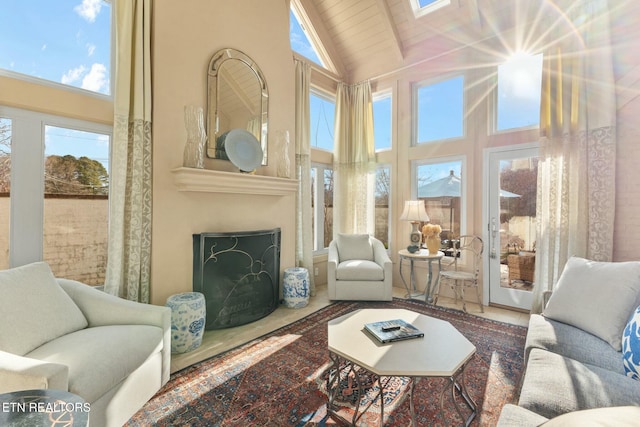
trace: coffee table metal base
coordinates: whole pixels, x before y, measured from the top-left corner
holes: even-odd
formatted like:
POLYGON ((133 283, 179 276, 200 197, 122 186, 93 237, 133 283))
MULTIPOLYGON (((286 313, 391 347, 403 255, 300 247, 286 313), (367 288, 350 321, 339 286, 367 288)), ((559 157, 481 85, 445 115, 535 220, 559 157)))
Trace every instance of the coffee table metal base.
MULTIPOLYGON (((379 426, 383 427, 384 422, 384 392, 394 376, 381 376, 374 373, 333 352, 329 351, 331 363, 327 371, 327 387, 328 400, 327 411, 329 416, 340 423, 346 425, 354 426, 379 398, 380 406, 379 426), (346 397, 355 395, 353 401, 355 409, 350 421, 339 414, 340 405, 336 402, 339 396, 346 397), (377 382, 379 391, 361 408, 363 397, 366 393, 367 388, 374 386, 377 382)), ((464 425, 468 427, 478 413, 476 404, 467 392, 464 382, 465 363, 455 374, 449 378, 440 394, 440 411, 444 417, 444 403, 445 396, 449 391, 455 408, 464 425), (460 403, 456 398, 456 394, 460 395, 471 413, 465 418, 460 403)), ((412 426, 417 426, 415 412, 414 395, 416 382, 422 377, 405 377, 409 379, 408 394, 412 426)))

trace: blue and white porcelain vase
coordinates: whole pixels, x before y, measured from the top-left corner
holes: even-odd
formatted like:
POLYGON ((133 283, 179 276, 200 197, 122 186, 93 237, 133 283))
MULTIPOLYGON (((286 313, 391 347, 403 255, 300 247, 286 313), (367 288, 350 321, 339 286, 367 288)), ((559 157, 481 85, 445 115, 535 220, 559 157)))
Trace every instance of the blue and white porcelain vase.
POLYGON ((285 306, 289 308, 301 308, 306 306, 309 301, 309 271, 305 268, 296 267, 285 269, 283 283, 283 297, 285 306))
POLYGON ((183 353, 191 351, 195 349, 201 345, 204 332, 206 315, 206 302, 203 294, 198 292, 187 292, 170 296, 167 300, 166 306, 170 308, 172 312, 171 321, 171 345, 172 353, 183 353))

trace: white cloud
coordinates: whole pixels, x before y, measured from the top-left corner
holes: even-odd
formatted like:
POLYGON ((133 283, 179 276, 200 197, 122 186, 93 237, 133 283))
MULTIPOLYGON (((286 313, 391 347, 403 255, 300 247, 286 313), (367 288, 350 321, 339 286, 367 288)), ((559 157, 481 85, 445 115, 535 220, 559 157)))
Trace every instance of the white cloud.
POLYGON ((74 11, 89 22, 94 22, 97 16, 100 12, 102 5, 102 0, 82 0, 82 3, 74 8, 74 11))
POLYGON ((96 48, 96 46, 94 44, 88 43, 86 45, 88 53, 88 56, 92 56, 96 48))
POLYGON ((41 52, 42 51, 46 50, 47 46, 47 44, 43 44, 41 48, 41 52))
POLYGON ((94 63, 91 67, 90 71, 83 77, 81 88, 97 92, 103 92, 102 88, 103 89, 108 88, 109 81, 107 75, 107 70, 105 65, 100 63, 94 63))
POLYGON ((61 83, 65 84, 69 84, 69 85, 79 80, 84 73, 85 73, 86 69, 87 68, 82 65, 80 65, 80 66, 70 70, 62 76, 61 81, 61 83))

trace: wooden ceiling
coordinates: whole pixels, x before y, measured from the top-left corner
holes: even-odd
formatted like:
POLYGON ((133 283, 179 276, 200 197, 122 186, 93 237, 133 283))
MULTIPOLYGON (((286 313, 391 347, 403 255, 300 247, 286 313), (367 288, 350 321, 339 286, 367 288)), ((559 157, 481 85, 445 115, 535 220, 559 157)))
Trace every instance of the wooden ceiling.
MULTIPOLYGON (((504 50, 515 49, 517 42, 506 40, 504 35, 510 33, 516 34, 532 27, 543 28, 543 23, 555 20, 552 8, 544 5, 552 3, 548 0, 450 0, 450 4, 421 17, 415 17, 409 0, 291 0, 294 8, 301 8, 304 12, 306 24, 312 26, 314 34, 324 47, 331 64, 327 66, 345 81, 354 82, 387 74, 400 69, 473 46, 486 50, 483 46, 495 46, 504 50)), ((519 34, 520 39, 532 38, 526 34, 519 34)))

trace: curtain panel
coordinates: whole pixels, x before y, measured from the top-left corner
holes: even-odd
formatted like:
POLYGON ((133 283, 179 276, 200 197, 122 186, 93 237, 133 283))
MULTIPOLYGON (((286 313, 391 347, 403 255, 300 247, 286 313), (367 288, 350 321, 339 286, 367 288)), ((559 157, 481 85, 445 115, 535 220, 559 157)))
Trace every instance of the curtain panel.
POLYGON ((375 203, 374 196, 375 174, 375 152, 373 130, 373 118, 372 95, 369 81, 350 86, 339 82, 336 96, 334 150, 334 201, 333 232, 334 238, 340 233, 375 233, 375 203))
POLYGON ((149 299, 151 247, 152 151, 151 120, 151 0, 115 0, 115 53, 114 128, 112 142, 111 164, 108 257, 105 284, 105 292, 131 300, 148 303, 149 299))
POLYGON ((549 48, 544 53, 543 82, 542 86, 540 155, 538 175, 535 285, 532 312, 537 313, 543 311, 543 293, 553 288, 570 256, 579 256, 598 261, 611 261, 613 253, 613 233, 615 213, 616 105, 612 55, 609 37, 608 9, 606 0, 575 1, 567 13, 570 29, 557 23, 549 31, 549 35, 555 37, 548 44, 549 48))
POLYGON ((296 178, 298 182, 297 198, 296 237, 296 266, 309 269, 310 291, 311 297, 316 295, 313 270, 313 238, 311 192, 310 130, 310 78, 311 68, 309 64, 296 59, 295 64, 295 121, 296 125, 295 138, 295 158, 296 178))

